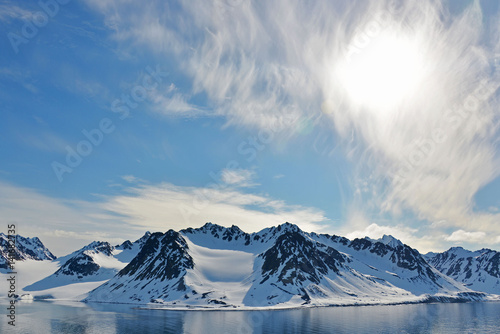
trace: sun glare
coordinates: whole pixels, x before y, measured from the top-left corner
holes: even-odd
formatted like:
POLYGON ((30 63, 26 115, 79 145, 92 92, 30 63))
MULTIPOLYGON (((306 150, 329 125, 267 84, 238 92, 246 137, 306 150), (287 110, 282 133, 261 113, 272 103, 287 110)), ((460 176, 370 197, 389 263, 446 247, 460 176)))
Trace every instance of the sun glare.
POLYGON ((339 66, 337 73, 346 94, 353 104, 378 112, 387 112, 394 109, 403 101, 411 97, 421 83, 424 72, 421 54, 417 43, 409 39, 387 34, 372 39, 363 47, 350 46, 351 54, 339 66))

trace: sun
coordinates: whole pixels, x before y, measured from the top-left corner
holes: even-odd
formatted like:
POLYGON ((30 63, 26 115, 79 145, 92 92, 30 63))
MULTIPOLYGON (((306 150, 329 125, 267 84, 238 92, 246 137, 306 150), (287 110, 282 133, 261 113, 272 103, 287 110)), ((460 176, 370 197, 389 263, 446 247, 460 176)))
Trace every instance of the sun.
POLYGON ((424 63, 422 57, 422 51, 418 43, 407 36, 402 36, 395 33, 387 33, 370 39, 363 47, 350 46, 351 54, 338 64, 335 78, 340 81, 342 88, 352 104, 377 112, 388 112, 395 109, 404 101, 412 97, 423 80, 424 74, 424 63))

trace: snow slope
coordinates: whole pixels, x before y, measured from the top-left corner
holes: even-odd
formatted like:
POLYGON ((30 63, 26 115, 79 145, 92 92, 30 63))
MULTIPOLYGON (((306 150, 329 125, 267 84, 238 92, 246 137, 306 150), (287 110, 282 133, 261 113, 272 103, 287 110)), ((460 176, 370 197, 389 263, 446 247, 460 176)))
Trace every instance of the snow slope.
MULTIPOLYGON (((95 241, 84 247, 72 253, 45 264, 43 270, 34 267, 34 264, 29 262, 20 264, 22 266, 44 274, 36 275, 38 279, 32 281, 28 284, 23 284, 23 291, 31 294, 35 296, 42 296, 60 299, 80 300, 84 298, 89 291, 101 285, 107 281, 127 265, 129 261, 135 257, 150 234, 148 231, 144 236, 133 243, 128 240, 117 246, 113 246, 106 242, 95 241), (50 272, 47 272, 48 268, 50 268, 50 272)), ((24 273, 19 276, 24 277, 24 273)))

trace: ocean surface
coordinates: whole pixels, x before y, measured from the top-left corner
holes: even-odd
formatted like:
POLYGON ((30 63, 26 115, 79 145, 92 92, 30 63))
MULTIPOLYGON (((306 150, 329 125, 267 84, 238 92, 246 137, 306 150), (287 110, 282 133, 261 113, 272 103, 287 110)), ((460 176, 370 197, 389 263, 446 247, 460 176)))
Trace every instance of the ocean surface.
POLYGON ((249 333, 500 333, 500 302, 441 304, 422 304, 387 306, 337 307, 268 311, 174 311, 138 309, 127 305, 71 303, 42 301, 20 302, 16 306, 15 327, 8 325, 7 308, 7 300, 3 298, 0 302, 4 311, 0 325, 0 333, 83 333, 87 334, 128 333, 249 333))

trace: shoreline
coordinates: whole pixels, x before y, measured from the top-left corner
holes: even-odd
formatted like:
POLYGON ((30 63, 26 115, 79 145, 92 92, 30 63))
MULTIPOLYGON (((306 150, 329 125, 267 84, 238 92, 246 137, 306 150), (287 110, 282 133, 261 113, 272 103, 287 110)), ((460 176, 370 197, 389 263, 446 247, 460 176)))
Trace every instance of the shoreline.
POLYGON ((237 306, 231 305, 220 307, 214 307, 198 305, 192 306, 186 305, 172 306, 174 305, 156 306, 148 304, 123 303, 113 302, 105 302, 85 301, 84 304, 101 304, 130 305, 133 309, 150 310, 173 311, 254 311, 273 311, 290 310, 316 308, 335 307, 358 307, 407 305, 418 304, 439 304, 462 303, 469 303, 476 302, 480 303, 487 302, 500 302, 500 295, 488 295, 481 299, 468 299, 458 296, 426 296, 419 299, 397 302, 385 302, 363 303, 329 304, 321 305, 315 304, 280 306, 237 306))
MULTIPOLYGON (((132 309, 145 310, 172 311, 201 311, 220 312, 227 311, 231 312, 252 311, 277 311, 333 307, 331 308, 350 307, 390 306, 404 305, 427 304, 475 303, 479 303, 500 302, 500 295, 487 295, 477 299, 471 298, 465 298, 462 296, 430 296, 428 295, 414 300, 387 302, 382 301, 370 303, 371 302, 361 303, 348 303, 342 304, 338 303, 324 304, 317 304, 270 306, 241 306, 231 305, 215 307, 200 305, 152 305, 149 303, 131 303, 109 302, 85 301, 84 300, 47 298, 34 298, 30 300, 17 300, 21 303, 44 302, 86 304, 90 305, 95 304, 105 305, 128 306, 132 309)), ((0 296, 0 299, 8 300, 7 296, 0 296)))

